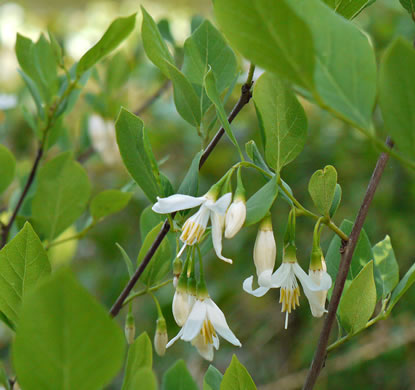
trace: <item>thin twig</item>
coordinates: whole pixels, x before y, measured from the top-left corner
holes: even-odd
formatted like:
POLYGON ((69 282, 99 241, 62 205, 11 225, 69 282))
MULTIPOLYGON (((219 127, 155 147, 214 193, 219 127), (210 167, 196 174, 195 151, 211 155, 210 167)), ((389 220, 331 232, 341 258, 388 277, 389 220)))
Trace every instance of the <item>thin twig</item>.
MULTIPOLYGON (((377 188, 389 157, 388 153, 383 152, 380 156, 378 160, 369 183, 366 193, 347 243, 343 242, 341 250, 341 260, 331 299, 328 307, 328 311, 320 336, 313 360, 309 369, 307 377, 302 390, 312 390, 325 362, 327 351, 327 347, 331 330, 335 321, 336 314, 353 255, 361 231, 368 212, 368 210, 377 188)), ((389 148, 393 148, 393 141, 388 137, 385 144, 389 148)))
MULTIPOLYGON (((158 235, 136 271, 110 310, 110 314, 113 318, 118 314, 122 307, 125 299, 127 298, 134 286, 149 263, 152 257, 164 238, 170 230, 170 224, 167 219, 166 219, 158 235)), ((253 82, 252 80, 254 67, 255 66, 251 65, 249 75, 246 83, 242 86, 240 98, 230 114, 228 118, 230 124, 242 109, 249 101, 251 97, 251 89, 253 82)), ((202 155, 200 160, 199 169, 201 168, 225 132, 223 126, 213 138, 202 155)), ((175 212, 171 215, 174 219, 175 212)))

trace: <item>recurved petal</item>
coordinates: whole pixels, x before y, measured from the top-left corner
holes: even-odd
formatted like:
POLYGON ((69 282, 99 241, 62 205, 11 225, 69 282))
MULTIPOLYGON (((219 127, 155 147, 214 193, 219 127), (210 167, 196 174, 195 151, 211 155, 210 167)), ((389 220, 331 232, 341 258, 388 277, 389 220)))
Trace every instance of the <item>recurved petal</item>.
POLYGON ((212 240, 215 251, 217 256, 222 260, 228 263, 232 264, 232 260, 223 256, 222 253, 222 246, 223 224, 223 219, 224 217, 212 212, 211 214, 212 232, 212 240))
POLYGON ((270 288, 268 287, 260 287, 254 290, 252 288, 253 280, 253 276, 251 276, 246 279, 245 279, 243 283, 243 287, 244 291, 256 297, 261 297, 267 293, 270 288))
POLYGON ((206 207, 207 207, 212 211, 221 215, 225 215, 226 212, 231 202, 232 198, 232 193, 227 193, 221 197, 215 202, 207 201, 206 203, 206 207))
POLYGON ((229 342, 236 346, 241 346, 240 342, 233 333, 230 329, 226 321, 225 317, 223 313, 217 305, 209 298, 204 301, 206 302, 207 312, 208 317, 214 327, 216 332, 225 339, 229 342))
POLYGON ((200 331, 203 325, 206 315, 206 304, 198 299, 194 305, 183 328, 183 334, 182 339, 186 341, 190 341, 196 337, 200 331))
POLYGON ((271 278, 272 286, 272 287, 276 288, 281 287, 284 283, 285 280, 289 277, 291 272, 293 272, 292 269, 292 265, 289 263, 282 263, 279 268, 275 271, 271 278))
POLYGON ((157 197, 157 202, 153 205, 152 210, 157 213, 165 214, 181 210, 189 209, 200 205, 206 201, 206 197, 194 197, 187 195, 179 194, 175 194, 165 198, 157 197))
POLYGON ((178 334, 167 343, 166 348, 168 348, 173 344, 182 336, 183 332, 183 328, 181 328, 178 334))
POLYGON ((292 264, 292 265, 294 273, 301 283, 303 287, 303 289, 306 288, 311 291, 317 291, 326 290, 325 285, 323 287, 323 284, 318 285, 314 282, 310 276, 306 274, 304 270, 296 263, 292 264))

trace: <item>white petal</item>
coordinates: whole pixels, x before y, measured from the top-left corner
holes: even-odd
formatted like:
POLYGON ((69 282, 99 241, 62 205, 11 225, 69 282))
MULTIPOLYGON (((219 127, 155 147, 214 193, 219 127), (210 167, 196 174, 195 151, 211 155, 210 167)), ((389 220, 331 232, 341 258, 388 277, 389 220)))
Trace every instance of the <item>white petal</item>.
POLYGON ((299 263, 294 263, 293 265, 292 263, 293 270, 295 274, 301 283, 303 287, 303 289, 306 288, 312 291, 320 291, 325 289, 315 283, 310 276, 306 274, 304 270, 297 264, 299 263))
POLYGON ((208 201, 206 202, 206 206, 212 211, 221 215, 225 215, 226 212, 231 202, 232 198, 232 193, 227 193, 221 197, 215 202, 208 201))
POLYGON ((213 345, 217 351, 219 348, 220 342, 218 337, 217 336, 213 336, 213 345))
POLYGON ((167 343, 166 348, 168 348, 173 344, 182 336, 183 332, 183 328, 181 328, 178 334, 167 343))
POLYGON ((254 276, 251 276, 246 279, 245 279, 243 283, 243 287, 244 291, 256 297, 261 297, 266 294, 269 290, 271 288, 265 287, 260 287, 255 290, 252 289, 253 277, 254 276))
POLYGON ((262 272, 258 277, 258 284, 262 287, 271 288, 273 287, 272 282, 272 270, 269 269, 262 272))
POLYGON ((274 273, 272 276, 272 285, 274 288, 281 287, 287 279, 288 278, 290 277, 290 273, 293 272, 292 267, 290 263, 285 263, 283 262, 280 266, 274 273))
POLYGON ((212 240, 215 251, 217 256, 222 260, 228 263, 232 264, 232 260, 227 258, 222 255, 222 245, 223 223, 223 217, 219 215, 216 213, 211 212, 212 234, 212 240))
POLYGON ((200 205, 206 201, 206 197, 194 197, 187 195, 179 194, 175 194, 165 198, 157 197, 157 202, 153 205, 152 210, 157 213, 164 214, 170 213, 175 211, 189 209, 200 205))
POLYGON ((195 338, 200 331, 203 325, 203 323, 206 317, 206 304, 198 299, 193 307, 183 328, 183 334, 182 339, 186 341, 190 341, 195 338))
POLYGON ((332 285, 332 281, 331 277, 327 272, 323 272, 322 275, 321 279, 320 286, 322 290, 328 290, 330 289, 332 285))
POLYGON ((214 327, 216 332, 225 339, 234 345, 241 346, 240 342, 233 333, 230 329, 226 321, 225 317, 223 313, 217 305, 209 298, 205 299, 207 310, 207 315, 209 319, 214 327))
POLYGON ((200 355, 205 359, 209 361, 212 361, 214 356, 213 344, 205 344, 203 338, 199 333, 192 341, 191 343, 196 347, 200 355))
POLYGON ((310 308, 313 316, 316 317, 322 317, 325 312, 328 312, 325 308, 325 304, 327 293, 327 291, 313 291, 306 289, 308 288, 303 288, 305 294, 309 302, 310 308))

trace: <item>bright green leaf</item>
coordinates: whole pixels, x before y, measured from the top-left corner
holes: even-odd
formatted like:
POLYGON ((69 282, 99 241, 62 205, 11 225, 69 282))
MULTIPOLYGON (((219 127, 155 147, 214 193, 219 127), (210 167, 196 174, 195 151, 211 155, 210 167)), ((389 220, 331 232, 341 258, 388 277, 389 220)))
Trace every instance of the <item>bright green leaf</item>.
POLYGON ((132 260, 131 259, 128 255, 127 253, 121 245, 117 243, 114 244, 118 247, 118 248, 120 251, 127 268, 128 273, 130 278, 132 277, 134 273, 134 269, 132 260))
POLYGON ((184 55, 183 72, 190 82, 199 85, 203 85, 205 75, 210 67, 215 77, 217 90, 220 95, 232 82, 236 75, 237 67, 235 55, 220 33, 209 21, 205 20, 192 34, 185 42, 184 47, 184 55))
POLYGON ((155 202, 156 198, 160 191, 153 173, 152 165, 144 146, 143 123, 141 119, 123 108, 122 108, 116 122, 116 137, 121 156, 128 171, 132 177, 151 201, 155 202))
POLYGON ((311 32, 309 28, 291 8, 285 0, 276 1, 272 0, 216 0, 214 4, 215 14, 221 29, 234 47, 247 58, 257 65, 291 80, 297 84, 312 90, 314 83, 313 79, 314 69, 313 45, 311 32))
POLYGON ((347 332, 353 333, 364 327, 372 315, 376 305, 376 288, 374 280, 373 267, 373 261, 370 260, 351 283, 348 289, 344 292, 339 305, 339 315, 341 323, 347 332))
POLYGON ((151 370, 152 366, 152 346, 151 341, 149 337, 145 331, 138 337, 137 337, 133 344, 129 347, 126 366, 125 370, 124 379, 122 390, 132 390, 131 384, 134 383, 134 379, 135 373, 141 369, 146 368, 151 370))
POLYGON ((220 390, 220 386, 223 376, 220 371, 215 368, 214 366, 210 365, 204 377, 203 386, 203 390, 220 390))
POLYGON ((415 0, 399 0, 401 4, 410 14, 415 15, 415 0))
POLYGON ((93 218, 97 221, 105 217, 118 212, 125 208, 132 197, 132 193, 119 191, 120 190, 107 190, 98 194, 92 199, 90 207, 90 211, 93 218))
POLYGON ((378 284, 382 287, 382 297, 386 297, 395 287, 399 281, 399 267, 397 262, 395 256, 391 243, 390 237, 387 235, 384 240, 377 243, 373 248, 374 260, 376 269, 379 271, 378 274, 375 274, 375 278, 379 278, 378 284))
POLYGON ((163 377, 162 384, 162 390, 198 390, 198 387, 194 380, 187 369, 185 364, 183 360, 179 360, 171 367, 166 371, 163 377))
POLYGON ((162 215, 154 212, 151 205, 150 205, 143 210, 140 216, 140 236, 142 241, 144 241, 149 232, 157 225, 165 220, 165 216, 162 215))
POLYGON ((119 46, 121 42, 125 40, 135 27, 136 14, 135 13, 127 17, 120 17, 113 21, 100 40, 82 56, 77 66, 76 71, 77 76, 81 75, 93 66, 112 51, 119 46))
POLYGON ((166 77, 171 78, 170 74, 170 70, 167 63, 174 65, 174 60, 165 43, 156 24, 152 18, 142 6, 141 9, 143 14, 142 29, 141 31, 144 49, 148 57, 161 71, 166 77))
POLYGON ((402 297, 409 288, 414 284, 415 280, 415 264, 413 264, 404 276, 400 281, 394 290, 393 290, 389 305, 388 304, 387 312, 390 313, 393 308, 396 304, 402 297))
POLYGON ((37 181, 37 189, 32 204, 33 218, 42 233, 50 240, 56 237, 79 218, 85 210, 90 194, 90 183, 86 171, 79 163, 74 161, 70 152, 66 152, 59 155, 42 166, 39 170, 37 181))
POLYGON ((380 94, 379 99, 383 117, 387 131, 394 141, 398 150, 409 157, 415 158, 415 71, 415 51, 410 43, 398 38, 387 50, 382 60, 380 68, 380 79, 379 83, 380 94))
POLYGON ((249 226, 258 222, 265 216, 272 206, 278 194, 278 178, 275 174, 271 179, 250 198, 248 200, 246 205, 247 209, 247 213, 246 217, 245 226, 249 226))
POLYGON ((235 355, 233 355, 231 363, 225 372, 223 379, 220 386, 220 390, 256 390, 256 386, 247 370, 239 361, 235 355))
POLYGON ((98 390, 108 384, 121 367, 124 356, 124 336, 117 323, 110 318, 106 309, 102 306, 77 282, 69 271, 64 270, 56 273, 26 298, 21 309, 21 318, 13 347, 13 360, 20 386, 26 390, 98 390))
POLYGON ((14 155, 4 146, 0 144, 0 194, 10 185, 14 178, 15 174, 15 169, 16 163, 14 155))
POLYGON ((139 390, 143 389, 148 390, 157 390, 158 386, 157 385, 157 380, 155 375, 153 371, 149 368, 144 367, 135 372, 129 384, 125 389, 123 388, 122 390, 139 390))
POLYGON ((0 309, 15 326, 19 318, 20 307, 26 296, 39 282, 41 279, 50 274, 51 270, 50 264, 46 253, 41 242, 30 224, 26 223, 23 228, 0 252, 0 309))
POLYGON ((340 204, 342 196, 342 193, 341 186, 337 183, 335 187, 335 190, 332 204, 330 208, 329 213, 330 218, 332 218, 336 212, 340 204))
POLYGON ((336 169, 332 166, 326 166, 324 169, 318 170, 314 173, 310 179, 308 187, 309 192, 312 199, 317 208, 324 217, 328 215, 333 202, 336 188, 337 178, 337 174, 336 169))
POLYGON ((178 193, 187 195, 196 196, 198 192, 199 182, 199 166, 201 157, 203 153, 202 151, 199 151, 193 159, 191 165, 178 190, 178 193))
POLYGON ((278 172, 286 165, 295 159, 302 150, 305 144, 307 133, 307 119, 301 105, 291 90, 278 76, 267 72, 260 77, 255 84, 253 96, 265 133, 265 154, 268 164, 278 172))
MULTIPOLYGON (((148 286, 152 286, 161 280, 169 271, 171 260, 171 248, 168 240, 163 240, 153 256, 149 264, 144 271, 140 279, 144 283, 148 286)), ((146 237, 138 254, 137 263, 139 265, 153 243, 161 229, 163 222, 161 222, 151 230, 146 237)))
POLYGON ((228 121, 225 110, 218 91, 216 85, 216 81, 215 76, 212 69, 209 69, 204 79, 204 81, 206 92, 209 98, 213 103, 215 105, 218 116, 223 127, 226 133, 234 145, 239 149, 239 146, 228 121))
POLYGON ((365 7, 374 2, 373 0, 324 0, 324 2, 332 8, 339 14, 348 19, 352 19, 358 15, 365 7))

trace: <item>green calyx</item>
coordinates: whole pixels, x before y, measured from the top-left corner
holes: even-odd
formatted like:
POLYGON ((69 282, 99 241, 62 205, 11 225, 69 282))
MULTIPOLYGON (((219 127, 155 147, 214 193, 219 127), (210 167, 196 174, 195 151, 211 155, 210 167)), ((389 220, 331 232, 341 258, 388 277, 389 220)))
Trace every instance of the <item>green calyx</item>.
POLYGON ((173 262, 173 274, 176 275, 176 276, 181 274, 183 267, 183 263, 181 259, 177 257, 176 257, 174 261, 173 262))
POLYGON ((245 203, 246 203, 246 192, 242 181, 241 172, 241 168, 238 168, 237 175, 237 185, 234 197, 234 202, 241 201, 245 203))
POLYGON ((132 313, 130 312, 128 312, 126 316, 126 319, 125 326, 131 328, 135 327, 135 319, 132 313))
POLYGON ((197 298, 200 299, 205 299, 209 297, 209 296, 206 283, 205 284, 204 278, 197 283, 197 298))
POLYGON ((310 260, 310 264, 309 269, 314 271, 318 270, 322 270, 323 266, 322 264, 322 260, 324 260, 323 253, 320 244, 320 239, 322 227, 320 226, 322 218, 320 218, 317 222, 314 229, 313 236, 313 242, 310 260))
POLYGON ((289 243, 284 247, 283 258, 283 262, 286 263, 295 263, 297 262, 296 251, 297 250, 296 246, 290 243, 289 243))
POLYGON ((226 191, 228 187, 230 184, 230 179, 232 175, 233 171, 229 170, 219 181, 210 188, 206 195, 206 197, 213 201, 216 201, 221 193, 223 187, 224 189, 225 187, 225 193, 230 191, 226 191))
POLYGON ((259 226, 259 230, 266 231, 272 231, 272 221, 271 214, 268 212, 266 216, 262 219, 259 226))
POLYGON ((165 333, 167 330, 166 322, 164 318, 165 317, 159 317, 156 322, 156 331, 161 333, 165 333))

